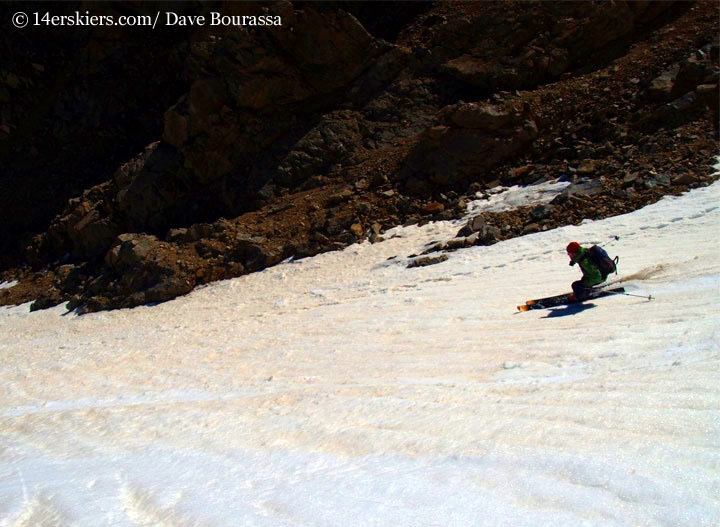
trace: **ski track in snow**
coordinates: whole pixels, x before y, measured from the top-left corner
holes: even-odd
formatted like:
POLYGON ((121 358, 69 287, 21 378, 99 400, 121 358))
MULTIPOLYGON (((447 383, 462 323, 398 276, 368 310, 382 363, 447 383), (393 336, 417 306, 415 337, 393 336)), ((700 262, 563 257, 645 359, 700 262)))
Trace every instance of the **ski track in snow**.
MULTIPOLYGON (((162 305, 77 316, 60 307, 31 314, 27 305, 0 309, 0 526, 370 526, 637 526, 720 526, 720 406, 718 334, 720 183, 628 214, 451 253, 448 262, 406 270, 407 256, 455 235, 462 223, 448 222, 392 230, 380 244, 362 244, 209 286, 162 305), (654 301, 618 295, 569 308, 515 314, 514 306, 528 299, 566 292, 579 273, 567 265, 566 242, 603 242, 618 234, 608 253, 621 255, 618 280, 631 294, 653 295, 654 301)), ((517 194, 490 199, 486 206, 513 204, 517 194)), ((522 198, 549 201, 547 190, 522 198)))

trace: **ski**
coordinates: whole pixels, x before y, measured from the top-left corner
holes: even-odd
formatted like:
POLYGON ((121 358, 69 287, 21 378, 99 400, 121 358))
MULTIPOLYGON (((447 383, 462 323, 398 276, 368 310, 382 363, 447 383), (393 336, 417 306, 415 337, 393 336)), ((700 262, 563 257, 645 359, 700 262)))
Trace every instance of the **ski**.
POLYGON ((598 290, 592 291, 586 298, 580 301, 574 299, 573 293, 568 293, 545 298, 528 300, 525 305, 517 306, 518 311, 523 312, 535 309, 543 309, 576 303, 580 303, 584 301, 603 297, 615 294, 621 294, 626 291, 623 287, 610 289, 598 290))

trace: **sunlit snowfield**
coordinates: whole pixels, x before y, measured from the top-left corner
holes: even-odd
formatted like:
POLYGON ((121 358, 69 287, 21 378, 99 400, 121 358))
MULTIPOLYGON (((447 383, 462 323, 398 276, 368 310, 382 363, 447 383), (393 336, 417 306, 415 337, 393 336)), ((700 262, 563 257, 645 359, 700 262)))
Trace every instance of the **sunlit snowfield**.
MULTIPOLYGON (((379 244, 366 243, 206 287, 163 305, 77 316, 61 307, 30 314, 28 305, 0 309, 0 526, 358 526, 720 526, 720 182, 627 215, 451 253, 448 262, 407 270, 408 256, 454 236, 462 224, 450 222, 395 229, 379 244), (656 297, 612 296, 573 308, 516 313, 516 305, 530 298, 566 292, 579 274, 563 251, 568 241, 607 242, 613 234, 620 237, 607 251, 621 257, 619 279, 629 293, 656 297)), ((551 199, 561 183, 524 192, 516 188, 470 210, 551 199)))

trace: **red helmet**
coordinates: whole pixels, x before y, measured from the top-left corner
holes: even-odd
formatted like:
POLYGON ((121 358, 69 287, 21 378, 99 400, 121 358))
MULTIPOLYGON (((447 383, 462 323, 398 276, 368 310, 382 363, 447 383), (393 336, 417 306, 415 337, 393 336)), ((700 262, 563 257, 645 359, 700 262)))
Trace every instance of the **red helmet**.
POLYGON ((568 254, 571 255, 577 254, 580 248, 580 246, 578 242, 573 241, 569 243, 566 249, 568 254))

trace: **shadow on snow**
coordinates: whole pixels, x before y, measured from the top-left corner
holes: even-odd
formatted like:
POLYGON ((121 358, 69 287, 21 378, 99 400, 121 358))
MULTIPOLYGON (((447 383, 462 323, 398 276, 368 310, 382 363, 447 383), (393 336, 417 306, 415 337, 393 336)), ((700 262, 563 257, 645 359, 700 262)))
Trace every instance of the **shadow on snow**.
POLYGON ((550 310, 549 314, 542 318, 554 318, 558 317, 571 316, 596 307, 596 305, 592 303, 578 303, 566 306, 562 308, 552 309, 550 310))

